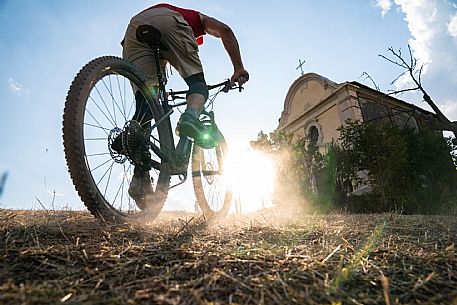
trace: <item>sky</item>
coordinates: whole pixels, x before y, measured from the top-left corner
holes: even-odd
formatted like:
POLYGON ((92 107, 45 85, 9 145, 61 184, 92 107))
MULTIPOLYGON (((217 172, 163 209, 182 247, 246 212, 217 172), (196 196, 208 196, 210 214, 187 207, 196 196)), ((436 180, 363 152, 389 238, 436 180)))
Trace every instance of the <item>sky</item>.
MULTIPOLYGON (((457 120, 457 0, 321 0, 247 1, 243 0, 221 1, 176 0, 169 3, 182 7, 196 9, 207 15, 215 17, 231 26, 239 42, 244 64, 251 77, 242 93, 232 93, 218 98, 215 109, 218 123, 230 143, 241 146, 256 138, 259 131, 271 132, 276 128, 288 89, 300 75, 297 62, 305 60, 304 71, 318 73, 336 82, 357 81, 371 86, 371 82, 361 77, 363 72, 368 72, 383 92, 396 87, 390 84, 402 71, 380 58, 378 54, 388 55, 387 48, 402 49, 405 54, 409 43, 420 64, 425 65, 422 83, 434 100, 451 120, 457 120)), ((120 43, 130 18, 140 11, 156 3, 152 1, 88 0, 69 1, 53 0, 0 0, 0 173, 7 170, 9 174, 0 203, 0 207, 27 209, 46 207, 80 209, 84 207, 77 195, 69 177, 64 157, 61 132, 63 107, 68 89, 75 75, 84 64, 94 58, 105 55, 121 55, 120 43)), ((220 40, 206 35, 200 54, 208 83, 217 83, 229 77, 234 70, 220 40)), ((166 207, 179 208, 193 203, 188 186, 171 190, 166 207)), ((178 90, 187 88, 175 71, 169 82, 169 87, 178 90)), ((399 97, 428 110, 418 94, 410 94, 399 97)), ((408 79, 402 79, 395 85, 401 88, 408 85, 408 79)))

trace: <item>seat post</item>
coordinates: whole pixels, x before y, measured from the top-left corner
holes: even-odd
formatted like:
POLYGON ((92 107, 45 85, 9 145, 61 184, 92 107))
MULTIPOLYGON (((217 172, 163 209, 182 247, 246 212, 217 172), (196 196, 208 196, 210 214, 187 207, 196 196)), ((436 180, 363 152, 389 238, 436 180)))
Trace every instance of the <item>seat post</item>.
POLYGON ((165 82, 164 75, 161 69, 160 64, 160 54, 161 42, 160 44, 161 35, 160 31, 156 28, 150 25, 144 24, 137 27, 136 33, 136 37, 138 41, 148 44, 154 51, 155 62, 156 66, 157 74, 159 85, 159 93, 165 106, 166 103, 165 82))
POLYGON ((166 97, 165 90, 165 84, 164 75, 161 69, 160 62, 160 49, 159 44, 158 42, 155 46, 155 58, 156 68, 159 85, 159 93, 161 96, 162 101, 165 101, 166 97))

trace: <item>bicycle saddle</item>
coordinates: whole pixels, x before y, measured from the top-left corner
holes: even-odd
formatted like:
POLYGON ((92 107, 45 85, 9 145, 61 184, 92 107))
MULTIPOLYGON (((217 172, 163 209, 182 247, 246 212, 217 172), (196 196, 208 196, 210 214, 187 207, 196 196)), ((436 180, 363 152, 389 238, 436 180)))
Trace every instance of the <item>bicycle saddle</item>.
POLYGON ((150 25, 141 25, 137 27, 136 33, 136 37, 138 41, 145 43, 152 47, 154 49, 155 49, 159 48, 163 50, 167 50, 167 49, 160 40, 161 36, 161 32, 156 28, 150 25))

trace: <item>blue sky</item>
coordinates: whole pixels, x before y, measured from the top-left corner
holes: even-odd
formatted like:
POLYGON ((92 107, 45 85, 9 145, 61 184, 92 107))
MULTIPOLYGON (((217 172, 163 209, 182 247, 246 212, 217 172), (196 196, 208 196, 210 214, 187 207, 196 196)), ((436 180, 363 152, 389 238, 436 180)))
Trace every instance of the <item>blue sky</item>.
MULTIPOLYGON (((299 59, 306 60, 304 67, 306 72, 316 72, 336 82, 355 81, 369 83, 359 77, 364 72, 368 72, 376 81, 383 91, 394 88, 388 84, 399 74, 399 70, 378 57, 378 53, 387 54, 387 47, 401 48, 405 51, 409 42, 417 58, 428 66, 422 82, 431 95, 453 121, 457 118, 457 1, 439 0, 357 0, 353 1, 333 0, 311 1, 306 0, 262 1, 181 1, 170 2, 175 5, 196 9, 225 22, 233 28, 240 43, 244 63, 252 77, 242 94, 233 93, 218 99, 216 109, 219 124, 231 142, 246 143, 255 138, 260 130, 271 131, 276 127, 288 88, 300 74, 296 69, 299 59)), ((53 200, 56 207, 68 206, 74 209, 83 207, 69 178, 63 154, 61 131, 62 113, 66 94, 73 78, 79 69, 91 59, 104 55, 121 55, 120 43, 129 20, 134 14, 157 2, 151 1, 87 0, 72 1, 50 0, 0 0, 0 140, 0 171, 10 171, 5 192, 0 200, 1 206, 9 208, 40 208, 37 198, 48 208, 53 200)), ((208 83, 216 83, 230 76, 232 72, 231 64, 219 40, 207 36, 200 52, 208 83)), ((171 206, 187 200, 189 191, 176 189, 170 196, 171 206)), ((170 88, 185 89, 184 82, 175 74, 170 81, 170 88)), ((418 95, 400 97, 426 108, 418 95)), ((399 85, 407 85, 403 80, 399 85)))

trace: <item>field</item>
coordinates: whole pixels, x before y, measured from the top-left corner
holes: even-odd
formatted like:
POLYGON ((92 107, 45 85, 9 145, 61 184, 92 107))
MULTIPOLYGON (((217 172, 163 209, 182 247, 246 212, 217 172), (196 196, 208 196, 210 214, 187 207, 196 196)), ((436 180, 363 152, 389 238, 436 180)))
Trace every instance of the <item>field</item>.
POLYGON ((208 222, 202 217, 194 214, 165 212, 150 225, 110 225, 99 222, 86 212, 56 211, 22 211, 0 210, 0 304, 457 304, 457 220, 455 216, 410 216, 394 214, 372 215, 301 215, 287 216, 282 212, 271 210, 241 217, 232 216, 220 222, 208 222))

